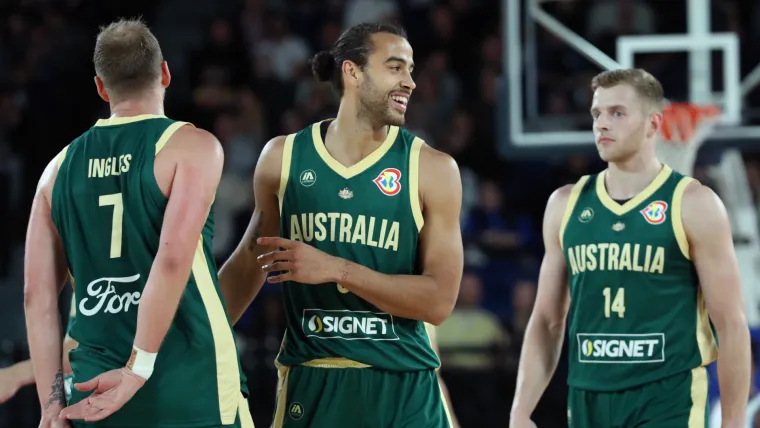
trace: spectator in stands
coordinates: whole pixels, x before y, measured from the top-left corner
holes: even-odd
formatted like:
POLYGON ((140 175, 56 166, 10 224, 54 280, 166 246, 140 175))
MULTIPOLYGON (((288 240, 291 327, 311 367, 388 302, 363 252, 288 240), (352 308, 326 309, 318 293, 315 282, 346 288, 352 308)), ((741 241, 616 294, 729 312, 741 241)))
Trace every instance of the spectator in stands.
POLYGON ((508 338, 496 316, 480 307, 482 298, 483 288, 480 278, 472 272, 464 273, 461 283, 459 296, 456 306, 451 315, 437 330, 439 345, 444 363, 447 367, 477 371, 483 371, 493 368, 497 363, 497 357, 499 353, 508 342, 508 338))
POLYGON ((480 190, 480 204, 471 211, 464 229, 464 234, 474 240, 488 256, 492 258, 512 256, 522 248, 531 244, 534 238, 533 226, 529 217, 518 212, 511 211, 513 207, 507 207, 504 202, 504 196, 498 184, 493 181, 481 181, 480 190))
POLYGON ((492 406, 494 397, 498 396, 499 383, 493 372, 504 361, 503 352, 509 342, 507 334, 494 314, 480 307, 482 298, 483 287, 480 278, 472 272, 465 272, 462 278, 459 297, 455 308, 449 318, 437 328, 437 336, 442 365, 443 376, 449 389, 452 401, 455 405, 455 411, 462 427, 471 427, 489 426, 486 421, 498 420, 502 417, 499 406, 492 406))

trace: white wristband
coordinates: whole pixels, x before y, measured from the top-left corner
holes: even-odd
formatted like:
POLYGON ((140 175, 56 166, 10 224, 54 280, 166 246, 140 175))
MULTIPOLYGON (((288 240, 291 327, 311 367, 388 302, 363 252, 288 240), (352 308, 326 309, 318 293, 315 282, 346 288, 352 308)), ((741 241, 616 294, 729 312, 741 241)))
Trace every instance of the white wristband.
POLYGON ((147 380, 149 379, 152 373, 157 355, 157 353, 150 353, 142 350, 133 345, 132 353, 128 362, 126 368, 130 370, 137 375, 147 380))

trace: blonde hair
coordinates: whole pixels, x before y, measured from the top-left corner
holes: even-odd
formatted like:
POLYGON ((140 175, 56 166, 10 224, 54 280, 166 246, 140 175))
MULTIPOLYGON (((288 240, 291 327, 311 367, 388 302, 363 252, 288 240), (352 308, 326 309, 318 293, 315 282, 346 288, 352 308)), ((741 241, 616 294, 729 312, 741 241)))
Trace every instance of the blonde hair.
POLYGON ((96 73, 112 96, 125 97, 136 94, 150 87, 161 75, 161 65, 163 58, 158 41, 143 21, 139 19, 121 19, 101 29, 97 37, 93 58, 96 73))
POLYGON ((605 71, 595 76, 592 80, 591 84, 591 88, 594 92, 599 88, 609 88, 624 84, 630 85, 641 99, 648 105, 657 111, 663 111, 664 102, 664 92, 661 83, 652 75, 648 72, 642 69, 621 69, 605 71))

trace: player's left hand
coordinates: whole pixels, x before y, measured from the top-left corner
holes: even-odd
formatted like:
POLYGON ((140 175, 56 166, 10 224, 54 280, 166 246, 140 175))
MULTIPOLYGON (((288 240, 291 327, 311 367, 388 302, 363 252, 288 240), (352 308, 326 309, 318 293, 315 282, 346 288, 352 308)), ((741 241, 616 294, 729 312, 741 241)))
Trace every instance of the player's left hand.
POLYGON ((137 391, 145 384, 146 380, 126 368, 121 368, 106 372, 86 382, 74 384, 74 388, 81 392, 94 391, 90 396, 71 406, 64 408, 60 414, 60 419, 79 420, 84 420, 88 422, 97 421, 104 419, 117 411, 132 398, 137 391))
POLYGON ((337 258, 330 255, 310 245, 297 241, 276 237, 262 237, 257 240, 259 245, 277 247, 282 249, 263 254, 256 259, 262 266, 262 272, 282 272, 277 275, 268 278, 269 283, 278 283, 286 281, 293 281, 308 284, 319 284, 333 281, 337 258))

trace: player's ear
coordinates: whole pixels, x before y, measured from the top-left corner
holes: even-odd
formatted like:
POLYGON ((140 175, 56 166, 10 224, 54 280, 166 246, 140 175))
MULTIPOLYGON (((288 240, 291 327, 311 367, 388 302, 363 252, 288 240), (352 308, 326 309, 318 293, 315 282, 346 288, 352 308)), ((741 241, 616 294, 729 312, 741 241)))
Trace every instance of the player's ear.
POLYGON ((95 79, 96 88, 99 96, 106 102, 110 102, 110 98, 107 92, 103 82, 98 76, 95 76, 94 81, 95 79))
POLYGON ((161 66, 161 83, 162 87, 167 88, 170 84, 171 78, 171 74, 169 70, 167 61, 162 61, 161 66))
POLYGON ((344 78, 344 86, 359 87, 359 80, 362 73, 361 69, 352 61, 347 60, 343 62, 341 67, 341 71, 344 78))
POLYGON ((649 115, 650 127, 653 136, 657 134, 661 131, 663 123, 663 115, 660 111, 656 111, 649 115))

